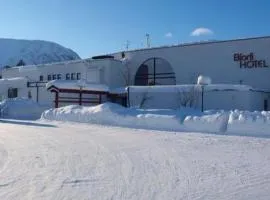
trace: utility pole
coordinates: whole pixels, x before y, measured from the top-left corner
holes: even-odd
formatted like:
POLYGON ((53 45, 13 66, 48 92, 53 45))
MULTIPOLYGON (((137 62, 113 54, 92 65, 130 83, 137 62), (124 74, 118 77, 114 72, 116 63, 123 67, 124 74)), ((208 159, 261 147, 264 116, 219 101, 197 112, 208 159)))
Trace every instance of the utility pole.
POLYGON ((129 50, 130 42, 128 39, 126 42, 126 51, 128 51, 129 50))
POLYGON ((150 48, 150 34, 146 33, 146 36, 147 48, 150 48))

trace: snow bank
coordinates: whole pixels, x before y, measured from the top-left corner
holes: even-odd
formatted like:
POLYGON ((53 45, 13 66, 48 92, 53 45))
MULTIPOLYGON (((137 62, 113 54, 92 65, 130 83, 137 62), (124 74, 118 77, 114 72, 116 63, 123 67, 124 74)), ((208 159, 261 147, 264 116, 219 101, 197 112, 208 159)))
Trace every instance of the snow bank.
POLYGON ((88 123, 92 123, 106 125, 120 126, 132 128, 137 128, 158 130, 175 131, 201 132, 218 133, 236 135, 250 135, 254 136, 254 133, 258 135, 270 135, 270 112, 253 112, 233 111, 229 112, 221 111, 207 111, 203 113, 192 109, 170 110, 157 110, 153 109, 145 110, 133 108, 126 108, 116 104, 110 103, 107 103, 92 107, 86 107, 75 105, 68 106, 55 109, 51 109, 43 112, 41 119, 52 120, 88 123))
POLYGON ((261 112, 257 111, 253 112, 247 111, 242 111, 234 110, 236 111, 231 111, 229 116, 227 132, 230 133, 235 133, 245 135, 252 135, 256 134, 263 135, 270 135, 270 112, 264 111, 261 112))
POLYGON ((68 106, 55 109, 51 109, 44 112, 41 117, 43 119, 52 120, 67 121, 89 123, 93 123, 106 125, 125 126, 123 127, 139 128, 159 130, 171 130, 169 131, 181 130, 181 125, 178 118, 172 115, 161 115, 148 113, 144 113, 143 111, 123 107, 117 104, 110 103, 107 103, 92 107, 86 107, 75 105, 68 106))
POLYGON ((46 106, 42 106, 32 100, 20 98, 16 98, 14 99, 7 99, 1 102, 0 103, 0 116, 3 118, 21 119, 32 120, 39 119, 41 115, 44 110, 48 109, 48 107, 46 106))
POLYGON ((225 132, 226 130, 228 118, 228 115, 225 113, 218 113, 220 114, 215 114, 199 116, 187 116, 184 121, 183 123, 185 130, 185 131, 204 132, 218 133, 219 132, 225 132))

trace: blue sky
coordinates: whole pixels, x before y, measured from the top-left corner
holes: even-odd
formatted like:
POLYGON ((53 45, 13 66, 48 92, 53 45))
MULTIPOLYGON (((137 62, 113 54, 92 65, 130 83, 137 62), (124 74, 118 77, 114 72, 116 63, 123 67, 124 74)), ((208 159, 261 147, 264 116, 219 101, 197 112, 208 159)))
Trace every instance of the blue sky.
POLYGON ((141 48, 145 46, 145 34, 150 33, 152 46, 166 45, 210 39, 220 40, 246 37, 250 37, 270 35, 270 28, 269 24, 270 14, 269 10, 270 6, 270 1, 266 0, 248 1, 250 0, 240 0, 236 1, 228 0, 224 1, 220 0, 188 0, 184 1, 178 0, 113 0, 33 0, 0 0, 1 5, 0 20, 0 38, 36 39, 53 41, 72 49, 84 58, 100 54, 124 50, 126 41, 130 41, 129 49, 141 48))

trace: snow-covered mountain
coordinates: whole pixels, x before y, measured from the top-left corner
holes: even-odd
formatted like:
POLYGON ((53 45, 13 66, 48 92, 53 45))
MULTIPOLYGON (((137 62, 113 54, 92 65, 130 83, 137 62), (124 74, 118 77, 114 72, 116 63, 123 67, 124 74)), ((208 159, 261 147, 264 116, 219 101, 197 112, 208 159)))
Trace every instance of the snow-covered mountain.
POLYGON ((16 66, 21 59, 24 63, 28 65, 35 64, 41 64, 71 60, 80 59, 77 53, 56 43, 52 42, 37 40, 28 40, 6 39, 0 39, 0 67, 7 66, 16 66))

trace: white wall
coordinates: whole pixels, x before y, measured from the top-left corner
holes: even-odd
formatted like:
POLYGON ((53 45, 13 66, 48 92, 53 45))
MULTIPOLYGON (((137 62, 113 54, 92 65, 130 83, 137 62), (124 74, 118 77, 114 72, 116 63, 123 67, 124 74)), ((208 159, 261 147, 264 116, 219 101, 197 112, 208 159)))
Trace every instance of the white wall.
MULTIPOLYGON (((125 52, 126 55, 129 59, 132 66, 133 81, 138 68, 145 61, 150 58, 156 57, 165 59, 171 64, 176 74, 176 84, 188 84, 195 83, 197 78, 200 74, 206 75, 212 78, 213 83, 220 83, 239 84, 241 80, 243 84, 258 88, 270 89, 270 83, 269 79, 270 75, 270 37, 265 38, 261 38, 245 40, 230 41, 214 43, 198 44, 165 48, 148 49, 135 51, 125 52), (234 53, 242 53, 247 54, 251 52, 254 53, 257 60, 265 60, 269 68, 240 68, 239 63, 234 61, 234 53)), ((113 54, 117 59, 121 59, 121 53, 113 54)))
MULTIPOLYGON (((27 77, 27 81, 39 81, 42 75, 46 83, 48 80, 48 75, 56 75, 60 74, 62 80, 66 80, 66 74, 81 73, 81 79, 85 79, 88 83, 105 84, 112 88, 118 87, 122 87, 125 85, 123 79, 120 72, 121 72, 123 66, 121 62, 111 59, 100 59, 96 60, 89 60, 73 61, 58 63, 34 66, 16 67, 3 70, 3 78, 23 77, 27 77)), ((39 89, 39 103, 44 104, 52 104, 55 96, 44 87, 39 89)), ((28 91, 31 91, 32 99, 36 101, 37 92, 36 88, 27 88, 25 84, 25 86, 20 88, 18 93, 19 97, 28 97, 28 91)), ((6 91, 6 95, 2 96, 7 99, 7 87, 6 91)))
MULTIPOLYGON (((248 110, 252 111, 259 110, 263 110, 264 99, 266 98, 265 94, 260 92, 244 91, 206 91, 203 96, 204 100, 204 105, 203 103, 204 110, 220 109, 227 110, 236 110, 234 109, 243 110, 248 110)), ((183 107, 181 104, 181 92, 178 90, 167 89, 167 93, 165 87, 167 86, 163 86, 163 89, 159 92, 153 87, 147 87, 143 90, 131 86, 129 90, 129 103, 131 107, 139 107, 142 103, 143 99, 145 99, 145 102, 141 108, 156 109, 177 109, 183 107)), ((200 89, 196 91, 194 102, 192 107, 196 109, 202 109, 202 94, 200 89)), ((170 86, 167 87, 170 88, 170 86)))

